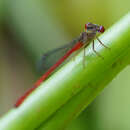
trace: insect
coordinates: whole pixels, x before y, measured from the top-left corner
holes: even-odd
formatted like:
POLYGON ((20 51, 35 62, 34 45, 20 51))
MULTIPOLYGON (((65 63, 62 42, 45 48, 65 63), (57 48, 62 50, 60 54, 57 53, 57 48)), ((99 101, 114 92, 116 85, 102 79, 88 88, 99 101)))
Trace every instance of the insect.
POLYGON ((72 53, 77 51, 78 50, 82 48, 86 48, 90 43, 92 40, 92 47, 94 52, 99 56, 103 58, 98 52, 97 53, 94 47, 94 39, 96 38, 99 42, 102 45, 107 48, 109 48, 103 44, 96 35, 98 34, 96 33, 103 33, 105 30, 106 29, 102 26, 97 25, 97 24, 88 23, 86 24, 85 25, 85 31, 81 33, 78 37, 71 42, 61 47, 55 49, 44 54, 42 58, 42 62, 41 65, 43 68, 44 69, 49 69, 43 74, 44 75, 40 77, 34 85, 34 86, 27 91, 24 95, 19 98, 15 104, 15 108, 16 107, 20 106, 27 97, 38 87, 39 87, 39 85, 49 77, 51 73, 55 71, 54 70, 64 62, 72 53), (52 56, 54 57, 53 59, 57 59, 53 56, 56 54, 59 54, 57 53, 61 51, 65 53, 63 53, 64 55, 56 62, 54 61, 56 60, 52 61, 56 63, 52 63, 53 65, 50 67, 48 67, 45 65, 46 63, 50 58, 52 56))

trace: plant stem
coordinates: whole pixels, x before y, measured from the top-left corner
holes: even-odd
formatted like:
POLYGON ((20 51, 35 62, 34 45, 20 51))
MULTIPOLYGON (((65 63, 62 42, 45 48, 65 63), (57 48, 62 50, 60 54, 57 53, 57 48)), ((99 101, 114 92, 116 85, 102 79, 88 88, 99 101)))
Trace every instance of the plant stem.
POLYGON ((130 58, 129 60, 130 52, 130 13, 129 13, 117 23, 113 26, 100 37, 98 38, 107 46, 112 49, 110 50, 103 47, 96 40, 95 44, 95 48, 104 58, 104 60, 97 56, 93 51, 91 45, 86 49, 85 66, 87 67, 83 68, 83 63, 82 65, 83 57, 83 51, 78 55, 67 64, 60 69, 47 80, 42 84, 40 86, 36 91, 31 94, 19 108, 14 108, 3 117, 0 121, 0 129, 3 130, 28 130, 26 129, 32 130, 36 128, 41 130, 45 129, 46 130, 61 130, 65 128, 71 120, 78 116, 81 111, 87 107, 92 101, 115 76, 125 67, 130 63, 130 58))

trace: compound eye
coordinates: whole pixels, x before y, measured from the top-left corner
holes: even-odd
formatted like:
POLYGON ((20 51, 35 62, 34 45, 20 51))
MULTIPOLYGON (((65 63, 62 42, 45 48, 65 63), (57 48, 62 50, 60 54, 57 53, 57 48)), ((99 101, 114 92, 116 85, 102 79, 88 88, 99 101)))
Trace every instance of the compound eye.
POLYGON ((91 23, 87 23, 86 25, 85 23, 85 30, 89 30, 93 29, 93 25, 91 23))
POLYGON ((100 26, 99 32, 103 33, 105 30, 106 29, 102 26, 100 26))
POLYGON ((87 24, 85 24, 85 30, 87 30, 87 24))

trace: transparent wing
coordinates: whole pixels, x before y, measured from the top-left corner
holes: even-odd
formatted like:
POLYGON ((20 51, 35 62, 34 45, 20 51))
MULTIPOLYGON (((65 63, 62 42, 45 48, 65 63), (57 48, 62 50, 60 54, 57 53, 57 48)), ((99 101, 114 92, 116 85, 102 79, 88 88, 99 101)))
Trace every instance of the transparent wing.
POLYGON ((39 71, 45 72, 46 71, 52 66, 63 56, 64 56, 65 53, 70 49, 79 41, 81 37, 79 35, 79 37, 75 39, 69 43, 60 47, 50 51, 44 54, 37 65, 38 72, 39 71))

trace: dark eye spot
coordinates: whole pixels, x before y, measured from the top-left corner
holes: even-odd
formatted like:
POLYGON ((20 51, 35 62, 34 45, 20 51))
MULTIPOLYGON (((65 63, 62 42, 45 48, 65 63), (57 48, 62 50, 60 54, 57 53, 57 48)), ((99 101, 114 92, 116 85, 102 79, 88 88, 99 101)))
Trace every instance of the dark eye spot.
POLYGON ((99 32, 103 33, 105 30, 106 29, 102 26, 100 26, 99 32))

